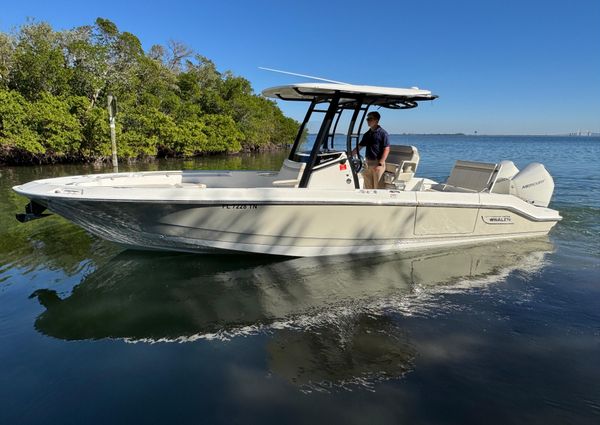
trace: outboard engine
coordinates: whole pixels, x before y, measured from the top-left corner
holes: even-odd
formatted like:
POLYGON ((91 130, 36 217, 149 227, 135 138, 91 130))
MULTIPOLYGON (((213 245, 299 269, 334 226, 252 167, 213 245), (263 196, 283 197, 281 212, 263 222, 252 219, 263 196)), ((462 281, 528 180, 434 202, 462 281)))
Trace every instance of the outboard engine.
POLYGON ((531 163, 513 177, 510 181, 510 193, 536 206, 547 207, 551 199, 554 188, 554 182, 551 176, 542 164, 538 163, 531 163))

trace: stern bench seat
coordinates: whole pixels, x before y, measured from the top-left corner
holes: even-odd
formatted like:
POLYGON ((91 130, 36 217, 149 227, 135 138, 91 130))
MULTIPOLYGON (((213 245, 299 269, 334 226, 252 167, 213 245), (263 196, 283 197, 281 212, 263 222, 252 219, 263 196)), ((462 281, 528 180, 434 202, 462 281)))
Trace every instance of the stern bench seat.
POLYGON ((501 167, 499 164, 478 162, 457 160, 446 183, 434 185, 430 188, 435 191, 458 192, 480 192, 487 191, 491 192, 501 167))

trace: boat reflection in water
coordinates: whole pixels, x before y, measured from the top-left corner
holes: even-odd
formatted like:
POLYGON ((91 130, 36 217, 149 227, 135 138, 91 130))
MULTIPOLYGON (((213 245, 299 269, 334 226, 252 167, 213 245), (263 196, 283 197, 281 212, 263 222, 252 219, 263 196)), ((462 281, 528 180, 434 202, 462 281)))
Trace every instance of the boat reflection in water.
POLYGON ((553 245, 544 237, 536 240, 502 243, 372 257, 333 257, 286 259, 278 261, 270 257, 207 256, 155 253, 123 252, 89 275, 64 300, 50 289, 37 290, 34 294, 46 309, 35 321, 35 328, 44 334, 66 340, 115 338, 133 342, 181 342, 217 338, 224 339, 256 333, 270 333, 268 348, 272 371, 301 386, 324 386, 376 381, 401 376, 410 369, 415 352, 406 333, 394 319, 395 314, 439 314, 444 307, 435 300, 440 293, 469 291, 502 281, 511 272, 534 273, 543 266, 545 255, 553 250, 553 245))

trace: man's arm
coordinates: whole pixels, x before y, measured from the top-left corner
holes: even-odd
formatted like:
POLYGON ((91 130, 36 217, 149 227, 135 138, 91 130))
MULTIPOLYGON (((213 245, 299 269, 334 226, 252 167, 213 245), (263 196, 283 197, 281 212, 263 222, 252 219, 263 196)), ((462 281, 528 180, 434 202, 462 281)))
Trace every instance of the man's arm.
POLYGON ((388 146, 384 148, 383 153, 380 159, 379 160, 379 164, 382 165, 386 160, 388 156, 390 151, 390 147, 388 146))
POLYGON ((354 156, 358 155, 357 154, 359 149, 365 146, 365 142, 366 136, 368 132, 364 134, 360 142, 359 143, 357 148, 355 148, 351 151, 351 155, 354 156))
POLYGON ((388 156, 390 151, 390 145, 389 138, 387 132, 383 131, 383 138, 382 142, 383 148, 384 148, 381 156, 379 159, 379 164, 383 165, 387 159, 388 156))

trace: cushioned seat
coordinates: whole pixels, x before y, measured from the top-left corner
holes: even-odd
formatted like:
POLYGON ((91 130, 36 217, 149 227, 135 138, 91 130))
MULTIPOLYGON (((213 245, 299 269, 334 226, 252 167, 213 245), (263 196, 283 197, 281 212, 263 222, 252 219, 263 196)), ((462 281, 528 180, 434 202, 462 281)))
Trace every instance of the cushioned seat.
POLYGON ((386 161, 386 169, 383 177, 386 188, 393 188, 411 179, 416 171, 419 161, 419 156, 417 148, 413 146, 396 145, 392 145, 386 161))
POLYGON ((457 160, 446 183, 432 186, 432 189, 442 191, 469 192, 480 192, 490 190, 494 184, 500 169, 499 165, 493 163, 489 163, 466 161, 457 160))

